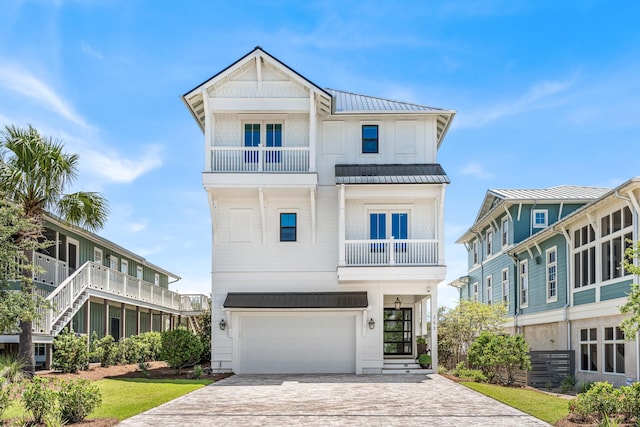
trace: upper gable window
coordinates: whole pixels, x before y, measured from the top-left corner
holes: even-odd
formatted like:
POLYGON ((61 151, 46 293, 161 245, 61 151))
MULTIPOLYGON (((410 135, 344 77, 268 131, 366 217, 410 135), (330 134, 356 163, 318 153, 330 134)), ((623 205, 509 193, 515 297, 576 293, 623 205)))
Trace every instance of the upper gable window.
POLYGON ((502 234, 501 232, 502 240, 501 238, 502 246, 502 247, 506 247, 509 243, 509 222, 508 217, 504 217, 502 220, 501 229, 502 234))
POLYGON ((538 210, 532 210, 533 223, 533 227, 536 228, 542 228, 547 227, 548 223, 547 216, 547 210, 536 209, 538 210))
POLYGON ((493 231, 489 230, 486 233, 486 248, 487 256, 489 256, 493 254, 493 244, 492 246, 493 240, 493 231))
POLYGON ((376 154, 379 153, 379 140, 378 125, 362 125, 362 153, 366 154, 368 153, 372 153, 376 154))

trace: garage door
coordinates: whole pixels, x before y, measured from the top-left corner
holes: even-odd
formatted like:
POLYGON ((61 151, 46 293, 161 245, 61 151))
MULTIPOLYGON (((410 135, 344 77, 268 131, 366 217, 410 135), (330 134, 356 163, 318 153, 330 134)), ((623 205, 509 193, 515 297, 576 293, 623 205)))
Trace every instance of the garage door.
POLYGON ((355 373, 355 316, 335 315, 324 315, 322 316, 241 316, 240 321, 240 373, 355 373))

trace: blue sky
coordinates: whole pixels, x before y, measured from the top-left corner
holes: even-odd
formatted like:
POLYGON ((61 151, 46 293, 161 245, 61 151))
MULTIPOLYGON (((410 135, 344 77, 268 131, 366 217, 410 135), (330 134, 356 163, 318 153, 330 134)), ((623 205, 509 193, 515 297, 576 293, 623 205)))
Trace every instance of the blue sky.
MULTIPOLYGON (((178 97, 259 45, 319 86, 456 110, 456 117, 438 156, 452 182, 447 191, 445 222, 449 280, 466 273, 465 249, 453 243, 473 222, 487 188, 540 188, 564 184, 614 186, 640 173, 640 39, 639 2, 575 1, 372 1, 368 2, 304 1, 94 1, 90 0, 24 1, 0 0, 0 124, 34 125, 44 133, 64 141, 69 152, 79 153, 81 172, 77 188, 101 191, 110 200, 112 213, 102 235, 184 278, 172 289, 209 293, 210 284, 210 217, 200 175, 203 168, 203 135, 178 97)), ((452 306, 457 294, 442 284, 440 303, 452 306)))

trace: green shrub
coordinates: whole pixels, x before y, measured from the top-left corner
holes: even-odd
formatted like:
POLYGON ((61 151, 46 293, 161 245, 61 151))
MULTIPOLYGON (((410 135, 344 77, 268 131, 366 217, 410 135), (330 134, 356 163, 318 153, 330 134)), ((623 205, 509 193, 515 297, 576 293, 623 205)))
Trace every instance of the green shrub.
POLYGON ((181 369, 194 364, 198 362, 202 353, 202 343, 198 337, 185 329, 180 328, 173 330, 162 333, 162 342, 161 359, 169 364, 170 367, 175 368, 179 374, 181 369))
POLYGON ((451 374, 464 380, 476 382, 487 382, 487 378, 482 371, 474 369, 470 369, 466 368, 464 362, 459 362, 456 366, 456 368, 451 371, 451 374))
POLYGON ((200 366, 199 364, 194 366, 193 378, 196 379, 201 379, 204 371, 201 365, 200 366))
POLYGON ((482 370, 483 374, 491 381, 500 383, 504 385, 512 385, 515 381, 515 374, 518 369, 531 369, 529 351, 529 347, 521 334, 512 335, 500 334, 484 331, 471 345, 468 352, 468 359, 470 364, 482 370))
POLYGON ((561 384, 561 389, 563 393, 574 390, 574 388, 577 382, 576 378, 572 376, 567 376, 562 379, 561 384))
POLYGON ((0 417, 1 417, 5 410, 6 410, 10 403, 10 396, 9 383, 0 383, 0 417))
POLYGON ((114 339, 111 335, 108 335, 97 341, 96 346, 96 355, 101 364, 102 367, 108 367, 117 364, 119 360, 119 349, 117 344, 114 339))
POLYGON ((140 339, 143 343, 143 347, 145 352, 143 361, 155 361, 160 360, 160 356, 162 347, 162 334, 159 332, 147 332, 139 335, 140 339))
POLYGON ((58 395, 61 415, 64 422, 73 423, 77 423, 82 421, 92 412, 102 404, 102 398, 98 386, 93 384, 89 380, 76 380, 66 381, 61 384, 60 390, 58 395))
POLYGON ((595 382, 587 392, 579 394, 576 400, 570 404, 570 410, 588 420, 594 420, 597 422, 603 421, 605 417, 611 417, 619 413, 622 408, 621 403, 618 398, 620 391, 615 389, 611 383, 605 382, 595 382))
POLYGON ((54 346, 54 350, 52 364, 52 368, 66 373, 74 373, 81 369, 87 369, 89 361, 89 351, 87 347, 87 337, 76 336, 72 329, 65 328, 59 335, 55 337, 53 342, 54 346))
POLYGON ((432 358, 430 354, 421 354, 418 358, 418 363, 421 365, 430 366, 432 362, 432 358))
POLYGON ((45 378, 39 376, 35 376, 30 380, 25 380, 25 384, 21 399, 25 407, 32 415, 36 423, 41 424, 46 420, 51 420, 59 417, 58 393, 51 387, 51 381, 45 378))

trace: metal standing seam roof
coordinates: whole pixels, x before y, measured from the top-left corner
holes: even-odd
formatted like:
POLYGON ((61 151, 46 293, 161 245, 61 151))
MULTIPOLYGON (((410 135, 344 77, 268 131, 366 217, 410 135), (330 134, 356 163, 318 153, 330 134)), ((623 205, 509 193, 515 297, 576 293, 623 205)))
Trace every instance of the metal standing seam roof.
POLYGON ((450 181, 440 164, 391 164, 379 165, 348 164, 346 165, 336 165, 335 170, 336 184, 437 184, 450 183, 450 181))
POLYGON ((610 188, 563 185, 544 189, 493 189, 489 191, 501 198, 506 199, 539 200, 543 199, 546 200, 558 199, 565 200, 579 200, 599 198, 610 190, 610 188))
POLYGON ((266 308, 270 309, 319 308, 366 308, 368 305, 367 292, 277 292, 273 293, 228 293, 223 305, 224 308, 266 308))
POLYGON ((325 88, 325 91, 331 94, 334 100, 334 111, 337 113, 382 111, 383 112, 423 112, 446 113, 449 111, 443 109, 422 105, 396 101, 375 97, 362 95, 333 89, 325 88))

